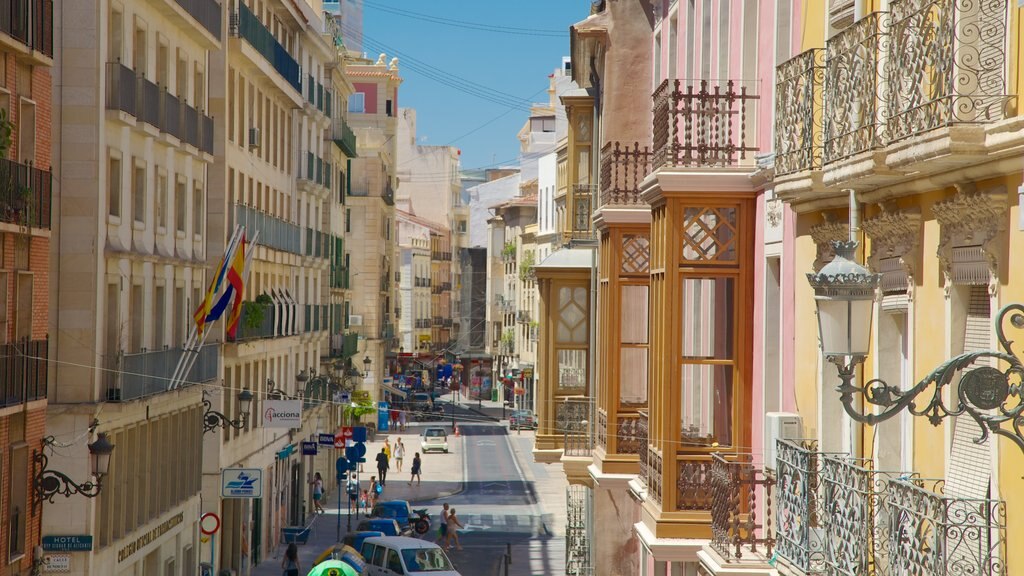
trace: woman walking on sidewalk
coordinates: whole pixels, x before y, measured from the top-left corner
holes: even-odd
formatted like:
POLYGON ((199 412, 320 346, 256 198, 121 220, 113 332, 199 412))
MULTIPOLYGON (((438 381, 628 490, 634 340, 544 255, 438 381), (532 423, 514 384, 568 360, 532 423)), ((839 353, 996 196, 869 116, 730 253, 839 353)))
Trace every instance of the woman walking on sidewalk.
POLYGON ((420 456, 418 452, 416 452, 412 463, 411 472, 411 479, 408 484, 412 486, 412 480, 416 480, 418 486, 420 485, 421 479, 421 460, 420 456))
POLYGON ((320 473, 316 471, 314 478, 310 483, 313 488, 313 499, 316 512, 323 514, 325 511, 321 503, 323 496, 323 481, 320 473))
POLYGON ((299 576, 301 569, 298 558, 297 547, 295 543, 290 543, 287 549, 281 565, 283 572, 283 576, 299 576))
POLYGON ((396 471, 401 473, 402 469, 402 465, 405 451, 404 443, 403 445, 401 438, 398 438, 394 447, 393 450, 394 459, 396 464, 396 471))

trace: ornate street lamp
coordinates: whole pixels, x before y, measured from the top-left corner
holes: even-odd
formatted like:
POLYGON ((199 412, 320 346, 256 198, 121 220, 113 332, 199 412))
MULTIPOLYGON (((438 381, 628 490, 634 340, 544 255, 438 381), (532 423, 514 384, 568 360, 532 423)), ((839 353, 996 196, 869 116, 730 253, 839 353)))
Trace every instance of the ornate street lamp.
MULTIPOLYGON (((35 503, 40 503, 44 500, 52 502, 56 495, 62 494, 66 497, 77 494, 90 498, 98 496, 102 488, 102 479, 109 471, 110 458, 115 446, 110 443, 106 433, 99 433, 95 442, 88 444, 91 463, 91 475, 96 478, 95 482, 90 480, 80 484, 75 482, 67 475, 59 471, 48 468, 48 459, 43 450, 37 451, 32 458, 39 467, 39 471, 34 477, 35 503)), ((48 436, 42 440, 44 449, 56 444, 54 437, 48 436)))
POLYGON ((806 274, 815 293, 821 349, 826 360, 836 365, 841 382, 837 389, 845 411, 855 421, 872 425, 888 420, 906 409, 914 416, 926 416, 935 427, 948 417, 968 416, 980 424, 981 436, 974 441, 982 444, 993 434, 1009 438, 1024 452, 1024 365, 1012 348, 1014 342, 1005 336, 1006 321, 1014 329, 1024 329, 1024 304, 1009 304, 999 311, 995 323, 995 329, 1001 350, 965 352, 943 363, 912 387, 904 391, 875 377, 862 385, 855 384, 856 368, 866 360, 869 347, 873 299, 880 277, 853 261, 857 242, 832 242, 837 257, 819 272, 806 274), (944 389, 960 374, 958 390, 949 407, 944 399, 944 389), (853 402, 860 395, 865 403, 881 409, 876 413, 861 412, 853 402), (977 363, 990 358, 1005 362, 1009 366, 1004 370, 977 363), (920 395, 926 402, 916 401, 920 395), (1008 404, 1011 395, 1016 401, 1008 404), (930 388, 931 394, 922 396, 930 388))
POLYGON ((364 372, 363 377, 365 378, 369 376, 369 372, 372 362, 368 355, 363 358, 364 372))
POLYGON ((203 417, 204 434, 215 430, 221 428, 225 429, 229 427, 236 429, 240 429, 244 427, 248 419, 253 399, 253 394, 248 390, 243 390, 238 394, 237 398, 239 402, 239 417, 235 419, 230 419, 223 413, 212 409, 212 404, 206 396, 206 392, 204 391, 203 403, 205 410, 203 417))
MULTIPOLYGON (((276 400, 294 400, 299 398, 288 394, 281 389, 277 387, 273 379, 267 379, 267 385, 268 387, 266 395, 267 399, 276 400)), ((305 382, 307 378, 303 370, 295 379, 300 382, 305 382)))

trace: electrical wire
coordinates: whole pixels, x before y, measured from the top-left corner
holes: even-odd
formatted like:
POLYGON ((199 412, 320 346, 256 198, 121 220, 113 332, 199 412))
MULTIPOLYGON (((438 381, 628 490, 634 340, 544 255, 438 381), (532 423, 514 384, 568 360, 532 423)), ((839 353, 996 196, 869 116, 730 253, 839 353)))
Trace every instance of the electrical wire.
POLYGON ((364 6, 380 11, 412 19, 464 29, 506 34, 558 38, 563 38, 569 35, 567 30, 549 29, 504 26, 453 19, 377 4, 371 1, 364 0, 364 6))

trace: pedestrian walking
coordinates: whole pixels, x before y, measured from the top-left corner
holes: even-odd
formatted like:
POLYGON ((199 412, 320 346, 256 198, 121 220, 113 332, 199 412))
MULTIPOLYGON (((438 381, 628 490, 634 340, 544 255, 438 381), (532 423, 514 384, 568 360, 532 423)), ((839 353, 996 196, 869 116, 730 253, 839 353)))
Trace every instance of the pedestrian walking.
POLYGON ((325 511, 321 503, 323 496, 323 492, 324 486, 322 477, 320 472, 316 472, 313 480, 309 481, 313 489, 313 499, 316 512, 323 514, 325 511))
POLYGON ((371 476, 370 481, 370 500, 369 500, 371 509, 378 503, 379 498, 383 491, 383 487, 380 482, 377 481, 376 476, 371 476))
POLYGON ((416 480, 418 486, 420 485, 421 479, 421 460, 420 456, 418 452, 414 453, 414 458, 412 462, 411 473, 411 481, 407 484, 412 485, 412 480, 416 480))
POLYGON ((390 418, 391 428, 394 430, 398 430, 399 412, 396 408, 392 408, 389 414, 390 418))
POLYGON ((297 545, 294 543, 290 543, 287 549, 281 565, 283 572, 283 576, 299 576, 301 568, 298 558, 297 545))
POLYGON ((451 549, 451 543, 453 540, 458 550, 462 550, 461 544, 458 537, 457 529, 464 527, 458 519, 456 515, 456 509, 451 508, 447 518, 447 530, 448 542, 447 549, 451 549))
POLYGON ((370 505, 371 499, 368 489, 363 489, 361 493, 359 505, 365 514, 370 510, 370 505))
POLYGON ((435 544, 443 547, 447 545, 448 538, 447 533, 447 524, 449 512, 449 504, 444 502, 438 530, 438 535, 435 544))
POLYGON ((405 447, 400 437, 396 440, 396 444, 393 451, 394 455, 394 459, 396 464, 396 472, 402 472, 402 467, 405 450, 405 447))
POLYGON ((380 478, 380 485, 386 487, 386 475, 390 467, 389 460, 389 456, 387 452, 387 447, 381 449, 381 451, 376 458, 377 467, 380 478))

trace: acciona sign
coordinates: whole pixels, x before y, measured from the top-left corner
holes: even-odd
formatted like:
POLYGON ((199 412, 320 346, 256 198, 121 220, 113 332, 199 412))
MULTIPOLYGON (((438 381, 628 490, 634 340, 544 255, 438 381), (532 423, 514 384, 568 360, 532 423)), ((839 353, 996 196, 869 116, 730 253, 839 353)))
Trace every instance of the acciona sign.
POLYGON ((301 427, 301 420, 302 400, 265 400, 263 403, 263 426, 267 428, 282 428, 289 429, 301 427))

